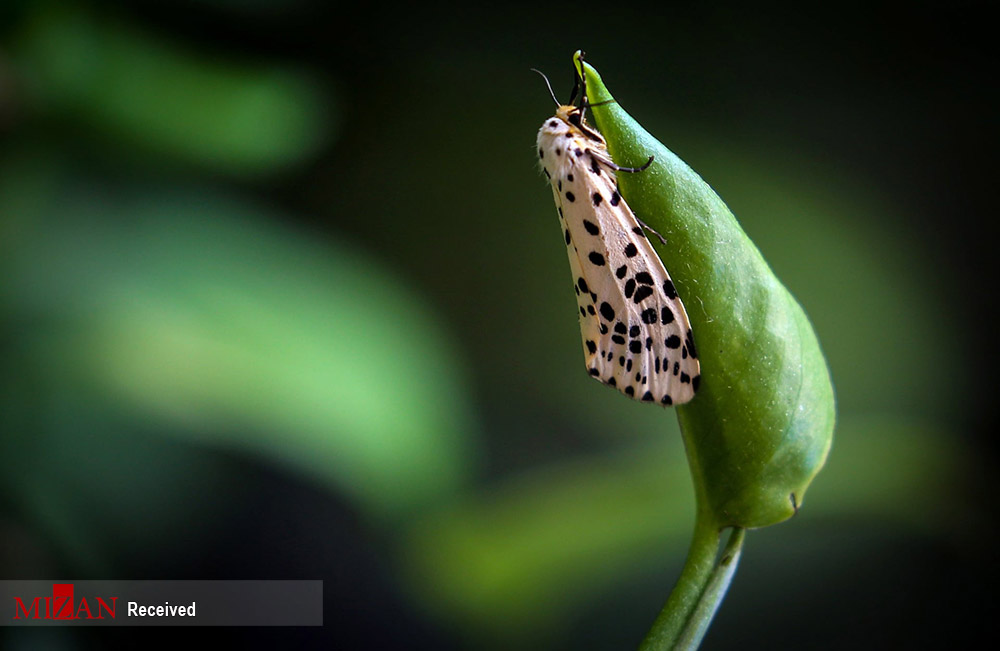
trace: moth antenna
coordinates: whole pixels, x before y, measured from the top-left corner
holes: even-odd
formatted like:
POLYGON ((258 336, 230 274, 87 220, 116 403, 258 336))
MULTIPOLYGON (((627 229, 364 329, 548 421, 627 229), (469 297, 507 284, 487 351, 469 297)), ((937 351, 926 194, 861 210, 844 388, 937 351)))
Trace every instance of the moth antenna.
MULTIPOLYGON (((617 100, 613 98, 594 103, 589 102, 586 92, 586 81, 584 76, 578 77, 577 86, 582 87, 583 91, 580 103, 581 117, 587 108, 591 108, 617 102, 617 100)), ((582 67, 584 60, 585 53, 581 52, 579 59, 582 67)), ((572 105, 573 98, 571 98, 570 102, 572 105)), ((576 91, 574 88, 574 98, 575 96, 576 91)))
MULTIPOLYGON (((568 104, 573 105, 576 99, 577 95, 581 90, 582 82, 584 83, 574 64, 574 86, 570 96, 568 104)), ((581 95, 581 102, 585 102, 585 84, 583 86, 583 92, 581 95)), ((580 55, 579 59, 582 63, 585 55, 584 51, 580 51, 580 55)))
POLYGON ((537 69, 531 68, 531 70, 541 75, 544 80, 552 98, 557 106, 561 106, 553 91, 549 80, 546 75, 537 69))
POLYGON ((577 78, 574 90, 569 103, 572 104, 578 90, 581 91, 579 107, 581 118, 582 120, 585 116, 586 109, 589 105, 587 96, 585 75, 583 73, 583 68, 585 57, 585 52, 581 50, 579 58, 580 68, 578 69, 574 65, 574 70, 577 78))

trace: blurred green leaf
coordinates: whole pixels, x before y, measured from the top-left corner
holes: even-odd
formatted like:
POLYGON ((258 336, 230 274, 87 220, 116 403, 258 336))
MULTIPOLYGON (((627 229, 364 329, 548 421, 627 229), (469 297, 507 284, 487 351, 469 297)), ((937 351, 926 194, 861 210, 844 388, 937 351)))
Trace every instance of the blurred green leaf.
POLYGON ((613 457, 604 456, 557 464, 504 483, 479 496, 463 500, 420 519, 402 545, 416 601, 458 627, 485 630, 489 636, 503 635, 498 647, 513 644, 519 636, 531 637, 539 631, 558 628, 587 600, 638 567, 647 567, 651 559, 661 559, 670 548, 681 550, 688 538, 693 502, 679 446, 656 443, 637 447, 613 457))
POLYGON ((331 138, 335 120, 329 89, 321 92, 317 80, 298 70, 275 64, 227 61, 181 47, 120 20, 70 4, 61 5, 43 4, 14 35, 13 57, 31 97, 43 111, 148 151, 234 173, 260 173, 291 165, 314 152, 331 138))
POLYGON ((772 272, 720 198, 697 174, 641 127, 612 98, 595 70, 583 63, 595 120, 615 161, 622 165, 639 165, 652 154, 656 162, 642 174, 619 174, 621 190, 638 216, 666 237, 670 246, 654 244, 669 269, 688 310, 702 365, 701 387, 693 402, 677 407, 699 500, 717 526, 761 527, 789 518, 802 501, 806 488, 822 465, 830 446, 834 421, 834 399, 828 369, 809 321, 803 311, 772 272))
MULTIPOLYGON (((456 627, 475 631, 478 639, 498 638, 497 647, 504 648, 565 628, 588 602, 598 600, 625 577, 669 573, 667 559, 681 555, 689 539, 693 507, 692 492, 676 442, 651 442, 612 457, 606 455, 562 463, 505 482, 478 496, 465 499, 420 520, 401 545, 415 600, 456 627)), ((831 464, 817 483, 812 506, 795 520, 816 527, 840 530, 902 527, 911 532, 934 531, 943 518, 968 517, 954 513, 961 491, 960 472, 967 462, 964 448, 955 445, 955 432, 905 418, 843 419, 838 427, 844 444, 835 448, 831 464)), ((824 546, 813 550, 818 564, 830 553, 824 546)), ((799 568, 810 561, 799 559, 799 568)))
MULTIPOLYGON (((248 204, 196 187, 151 187, 111 192, 70 176, 52 182, 42 213, 12 229, 17 238, 2 263, 6 282, 0 297, 12 318, 38 325, 20 332, 20 345, 45 383, 69 386, 116 411, 121 410, 165 424, 195 440, 250 450, 336 485, 374 515, 388 515, 457 489, 472 464, 473 428, 461 367, 441 325, 421 299, 371 257, 338 242, 314 243, 276 223, 276 217, 248 204)), ((37 189, 38 182, 3 188, 12 205, 31 203, 17 199, 18 187, 37 189)))

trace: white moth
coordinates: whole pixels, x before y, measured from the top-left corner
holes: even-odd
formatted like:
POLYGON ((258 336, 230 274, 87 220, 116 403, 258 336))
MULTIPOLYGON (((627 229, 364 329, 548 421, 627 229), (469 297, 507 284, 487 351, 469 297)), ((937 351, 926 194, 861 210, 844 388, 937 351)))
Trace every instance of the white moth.
POLYGON ((585 122, 586 97, 582 93, 580 106, 560 105, 554 116, 546 120, 537 134, 538 153, 543 171, 550 180, 561 223, 576 290, 586 365, 590 375, 632 398, 671 406, 691 401, 700 381, 700 368, 686 311, 664 266, 644 233, 644 228, 619 193, 615 172, 638 172, 646 168, 632 169, 618 166, 610 159, 604 138, 585 122))

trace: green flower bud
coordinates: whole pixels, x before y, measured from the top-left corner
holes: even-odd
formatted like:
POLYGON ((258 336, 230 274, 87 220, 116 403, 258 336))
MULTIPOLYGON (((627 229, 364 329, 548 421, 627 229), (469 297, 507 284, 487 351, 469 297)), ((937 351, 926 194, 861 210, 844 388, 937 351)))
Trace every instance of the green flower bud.
POLYGON ((815 334, 802 308, 776 277, 722 200, 694 171, 645 130, 614 100, 595 69, 582 62, 577 52, 576 63, 583 68, 594 122, 604 137, 615 163, 625 166, 641 166, 652 154, 655 162, 643 172, 618 174, 622 194, 639 218, 666 238, 667 245, 650 238, 672 277, 688 313, 701 364, 701 385, 693 401, 677 408, 701 511, 720 527, 735 526, 749 528, 770 525, 791 517, 802 503, 806 489, 823 464, 831 444, 834 421, 834 396, 829 372, 815 334))

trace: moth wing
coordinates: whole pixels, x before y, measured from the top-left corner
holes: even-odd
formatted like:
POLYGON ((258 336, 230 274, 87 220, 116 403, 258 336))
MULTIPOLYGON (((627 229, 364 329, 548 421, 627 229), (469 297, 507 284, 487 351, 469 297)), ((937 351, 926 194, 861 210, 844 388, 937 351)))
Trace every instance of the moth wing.
POLYGON ((608 168, 606 149, 558 125, 557 133, 539 133, 539 144, 543 170, 549 178, 562 225, 577 296, 586 366, 591 375, 632 398, 671 405, 690 401, 701 376, 687 315, 668 275, 630 208, 618 193, 614 173, 608 168))
POLYGON ((570 250, 571 268, 576 276, 585 280, 590 293, 577 297, 586 314, 581 313, 581 328, 587 365, 592 375, 632 398, 669 404, 682 404, 692 399, 700 379, 700 368, 687 314, 667 272, 631 209, 620 195, 612 172, 603 166, 575 165, 574 182, 562 182, 583 205, 575 211, 563 200, 563 212, 574 250, 570 250))

